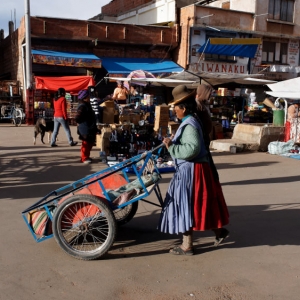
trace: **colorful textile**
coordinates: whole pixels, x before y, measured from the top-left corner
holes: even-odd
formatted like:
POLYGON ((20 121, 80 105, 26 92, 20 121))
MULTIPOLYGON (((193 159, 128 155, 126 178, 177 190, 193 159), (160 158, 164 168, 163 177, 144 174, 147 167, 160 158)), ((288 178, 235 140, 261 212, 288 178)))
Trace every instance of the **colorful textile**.
MULTIPOLYGON (((44 208, 42 209, 35 210, 28 212, 27 220, 28 218, 28 223, 31 225, 32 229, 36 235, 43 236, 47 236, 51 234, 52 234, 52 222, 46 210, 44 208)), ((52 207, 48 207, 51 214, 52 215, 53 215, 55 208, 55 206, 50 206, 52 207)))

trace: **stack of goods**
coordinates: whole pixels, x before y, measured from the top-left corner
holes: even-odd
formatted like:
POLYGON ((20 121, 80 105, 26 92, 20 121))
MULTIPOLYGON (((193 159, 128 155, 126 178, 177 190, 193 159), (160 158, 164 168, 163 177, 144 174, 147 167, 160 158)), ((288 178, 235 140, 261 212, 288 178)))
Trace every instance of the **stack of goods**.
POLYGON ((155 114, 154 131, 158 133, 158 134, 162 136, 166 136, 168 133, 168 128, 169 118, 170 112, 169 114, 169 109, 168 105, 160 105, 155 107, 155 114))
POLYGON ((110 138, 112 130, 111 126, 109 125, 104 125, 102 126, 101 127, 101 134, 96 136, 96 147, 100 149, 101 151, 107 153, 105 154, 109 154, 110 142, 110 138))
POLYGON ((141 104, 145 106, 152 106, 154 101, 154 96, 149 94, 144 94, 144 98, 141 100, 141 104))
POLYGON ((53 94, 49 94, 51 93, 48 91, 46 92, 42 90, 36 90, 34 94, 34 118, 36 119, 40 117, 47 118, 53 118, 53 113, 54 113, 51 103, 53 98, 53 94))
POLYGON ((126 124, 130 123, 131 124, 138 125, 141 119, 142 115, 141 111, 139 108, 135 109, 127 108, 123 108, 120 115, 119 116, 119 123, 122 124, 126 124))

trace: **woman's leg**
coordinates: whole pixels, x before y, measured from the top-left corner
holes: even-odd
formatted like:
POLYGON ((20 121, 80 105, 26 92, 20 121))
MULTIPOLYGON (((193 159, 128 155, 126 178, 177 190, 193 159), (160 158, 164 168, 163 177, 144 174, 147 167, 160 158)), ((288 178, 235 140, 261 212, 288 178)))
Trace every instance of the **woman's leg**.
POLYGON ((65 131, 68 141, 69 144, 71 145, 73 142, 73 137, 72 139, 70 128, 68 123, 67 120, 66 120, 62 118, 61 119, 61 124, 63 127, 65 131))
POLYGON ((190 230, 184 233, 183 234, 183 241, 181 245, 179 246, 177 246, 170 250, 170 253, 176 255, 192 255, 194 254, 193 247, 193 231, 191 228, 190 230))
POLYGON ((56 141, 60 126, 60 121, 59 123, 58 118, 54 118, 54 130, 52 134, 51 140, 51 144, 49 144, 53 147, 55 144, 56 146, 56 141))
POLYGON ((93 144, 83 140, 82 142, 81 149, 81 161, 83 162, 89 159, 90 159, 90 152, 93 146, 93 144))
POLYGON ((188 231, 184 233, 183 234, 183 242, 181 246, 184 251, 189 250, 191 250, 193 247, 193 231, 192 229, 188 231))
POLYGON ((229 231, 225 228, 216 228, 218 229, 213 229, 211 230, 215 233, 216 237, 215 240, 214 245, 217 246, 225 239, 229 236, 229 231))

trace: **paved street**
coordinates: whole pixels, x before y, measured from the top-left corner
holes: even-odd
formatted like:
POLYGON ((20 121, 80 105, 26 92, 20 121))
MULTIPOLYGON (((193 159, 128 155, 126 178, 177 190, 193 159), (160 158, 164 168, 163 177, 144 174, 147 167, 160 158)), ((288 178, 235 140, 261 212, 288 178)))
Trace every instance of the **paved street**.
MULTIPOLYGON (((117 239, 111 250, 103 259, 89 262, 77 260, 64 253, 53 238, 39 244, 35 242, 21 216, 21 211, 37 201, 52 190, 90 174, 106 166, 98 161, 99 149, 93 149, 92 154, 96 162, 90 165, 80 164, 80 146, 69 147, 63 129, 59 135, 58 148, 52 148, 48 145, 42 145, 39 138, 33 147, 33 126, 14 127, 9 124, 0 123, 0 300, 76 299, 167 300, 195 299, 200 300, 249 300, 255 299, 298 300, 300 292, 300 199, 299 195, 300 179, 300 161, 293 159, 270 155, 266 153, 213 153, 230 213, 230 237, 218 248, 213 247, 213 232, 196 232, 195 237, 196 255, 187 257, 168 255, 168 248, 178 241, 178 236, 162 234, 156 231, 160 210, 156 207, 140 201, 138 212, 131 222, 119 229, 117 239)), ((172 174, 164 174, 160 187, 164 195, 172 174)), ((76 127, 72 127, 73 138, 77 140, 76 127)), ((147 200, 156 201, 154 192, 147 200)))

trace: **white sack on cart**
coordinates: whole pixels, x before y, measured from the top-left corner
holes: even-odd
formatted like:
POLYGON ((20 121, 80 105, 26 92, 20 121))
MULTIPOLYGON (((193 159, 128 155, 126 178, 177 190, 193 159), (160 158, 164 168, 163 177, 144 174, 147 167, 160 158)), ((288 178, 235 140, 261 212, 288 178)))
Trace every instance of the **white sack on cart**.
POLYGON ((294 141, 292 140, 288 140, 290 141, 284 142, 274 141, 269 143, 268 148, 268 152, 271 154, 282 154, 289 153, 290 150, 294 148, 294 141))

